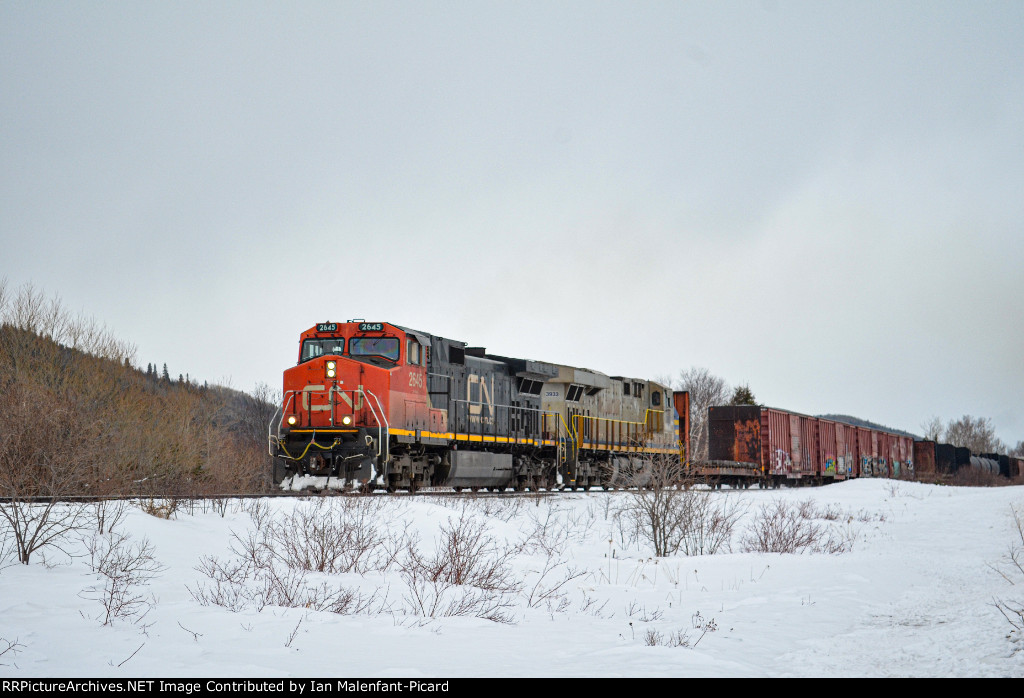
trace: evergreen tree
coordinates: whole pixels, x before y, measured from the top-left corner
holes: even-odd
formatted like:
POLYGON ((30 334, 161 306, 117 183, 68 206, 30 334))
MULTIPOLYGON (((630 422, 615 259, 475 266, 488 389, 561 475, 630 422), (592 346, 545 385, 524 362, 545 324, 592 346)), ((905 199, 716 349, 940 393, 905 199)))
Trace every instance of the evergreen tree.
POLYGON ((168 370, 167 364, 165 363, 163 364, 162 379, 167 382, 170 382, 170 376, 168 370))
POLYGON ((733 392, 730 402, 731 405, 756 405, 758 404, 748 384, 743 384, 736 387, 733 392))

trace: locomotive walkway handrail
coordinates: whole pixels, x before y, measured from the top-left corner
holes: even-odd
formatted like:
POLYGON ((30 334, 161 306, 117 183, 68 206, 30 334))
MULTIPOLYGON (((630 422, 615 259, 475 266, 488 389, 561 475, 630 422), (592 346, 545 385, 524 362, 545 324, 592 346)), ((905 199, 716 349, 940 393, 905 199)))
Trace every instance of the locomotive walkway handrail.
MULTIPOLYGON (((336 404, 334 400, 334 393, 357 393, 361 394, 360 406, 366 404, 378 426, 377 454, 378 459, 383 454, 386 463, 390 458, 389 443, 390 430, 388 422, 380 401, 372 391, 366 390, 361 386, 350 390, 339 390, 333 385, 326 391, 286 391, 283 406, 275 411, 268 425, 268 448, 270 456, 274 456, 273 447, 275 443, 281 448, 280 422, 277 415, 282 415, 300 392, 315 394, 327 393, 332 423, 336 404), (276 435, 273 428, 277 419, 276 435)), ((315 441, 316 430, 314 427, 310 447, 315 441)))
POLYGON ((378 448, 377 457, 381 456, 383 442, 385 470, 390 457, 389 445, 390 437, 390 430, 388 421, 379 400, 375 394, 370 391, 365 391, 361 385, 357 390, 362 394, 364 398, 368 395, 373 398, 373 400, 380 412, 380 416, 369 401, 366 402, 370 409, 378 425, 378 448), (384 431, 383 436, 381 431, 382 427, 384 431))
POLYGON ((273 426, 279 414, 283 415, 283 412, 294 397, 295 391, 287 391, 290 395, 283 405, 275 411, 268 424, 268 445, 269 455, 274 456, 273 447, 274 443, 280 444, 280 420, 277 421, 277 431, 276 436, 273 432, 273 426))
MULTIPOLYGON (((503 404, 497 404, 481 401, 476 401, 465 399, 451 399, 452 403, 458 404, 487 406, 495 411, 496 417, 498 409, 505 409, 508 417, 510 412, 531 413, 535 413, 541 417, 551 416, 561 421, 567 435, 571 433, 560 413, 552 410, 544 410, 540 408, 535 408, 503 404)), ((539 424, 537 440, 543 441, 543 419, 539 424)), ((467 435, 473 431, 467 422, 467 435)), ((482 428, 479 434, 484 435, 482 428)))
MULTIPOLYGON (((647 408, 642 422, 615 419, 578 414, 573 415, 572 420, 576 428, 573 431, 577 449, 583 448, 584 429, 579 427, 588 423, 598 424, 602 422, 610 424, 627 425, 627 440, 621 444, 617 441, 615 445, 626 445, 626 450, 630 450, 629 426, 631 425, 644 428, 645 437, 653 433, 653 425, 649 425, 649 418, 651 414, 664 415, 666 411, 647 408)), ((639 447, 633 446, 634 450, 639 447)))
MULTIPOLYGON (((566 444, 571 443, 575 444, 577 438, 571 426, 567 424, 563 415, 559 412, 537 408, 507 405, 497 405, 481 401, 474 401, 467 399, 453 398, 451 394, 451 383, 453 377, 445 374, 437 373, 428 373, 428 378, 442 379, 448 381, 446 390, 431 390, 428 385, 428 393, 432 395, 447 395, 449 401, 455 405, 461 404, 472 405, 486 405, 494 409, 496 414, 498 409, 515 410, 522 412, 535 412, 541 417, 539 421, 539 440, 543 441, 547 415, 553 418, 555 429, 555 435, 553 441, 557 442, 560 459, 563 463, 566 459, 566 444)), ((466 430, 468 434, 472 432, 470 423, 467 418, 466 430)), ((480 434, 484 434, 482 428, 480 434)))

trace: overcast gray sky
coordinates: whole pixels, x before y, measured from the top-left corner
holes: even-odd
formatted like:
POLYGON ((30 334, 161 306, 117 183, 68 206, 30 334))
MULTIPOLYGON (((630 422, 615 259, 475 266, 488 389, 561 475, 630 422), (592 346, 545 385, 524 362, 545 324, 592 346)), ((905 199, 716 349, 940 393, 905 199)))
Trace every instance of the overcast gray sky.
POLYGON ((317 322, 363 318, 410 326, 504 354, 590 367, 608 374, 653 377, 700 365, 734 383, 747 382, 762 403, 809 413, 847 413, 916 432, 928 417, 988 416, 1010 446, 1024 437, 1024 2, 765 1, 647 2, 13 2, 0 1, 0 274, 12 287, 28 282, 97 318, 139 348, 138 360, 250 391, 259 381, 279 388, 282 370, 295 362, 297 335, 317 322))

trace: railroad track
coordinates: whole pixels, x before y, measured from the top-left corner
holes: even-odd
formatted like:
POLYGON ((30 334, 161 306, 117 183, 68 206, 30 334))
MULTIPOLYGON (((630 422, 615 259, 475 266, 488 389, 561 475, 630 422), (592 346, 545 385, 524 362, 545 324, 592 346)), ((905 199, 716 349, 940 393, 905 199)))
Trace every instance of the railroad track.
POLYGON ((388 493, 383 490, 367 493, 361 492, 311 488, 294 491, 276 491, 257 493, 183 494, 140 494, 95 496, 87 495, 6 497, 0 497, 0 505, 15 502, 36 504, 81 502, 86 503, 105 501, 147 501, 170 500, 193 501, 213 501, 230 499, 283 498, 307 498, 312 496, 329 497, 351 497, 374 496, 403 497, 423 497, 440 496, 456 498, 545 497, 561 495, 572 490, 555 490, 535 492, 517 492, 510 489, 503 492, 483 491, 475 492, 468 490, 458 492, 449 488, 422 488, 413 492, 403 491, 388 493))

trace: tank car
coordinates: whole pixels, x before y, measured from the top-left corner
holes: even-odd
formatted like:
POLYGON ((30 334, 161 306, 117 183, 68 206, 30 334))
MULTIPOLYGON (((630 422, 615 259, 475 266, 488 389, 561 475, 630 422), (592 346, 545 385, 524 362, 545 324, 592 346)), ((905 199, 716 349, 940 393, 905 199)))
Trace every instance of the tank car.
POLYGON ((426 486, 502 490, 509 487, 519 489, 612 487, 625 482, 656 455, 685 458, 688 429, 676 427, 688 421, 688 398, 652 381, 618 376, 557 364, 488 354, 481 348, 389 323, 353 321, 319 323, 301 334, 297 365, 283 372, 283 403, 269 426, 270 449, 275 458, 275 480, 292 475, 329 476, 358 487, 414 490, 426 486))

